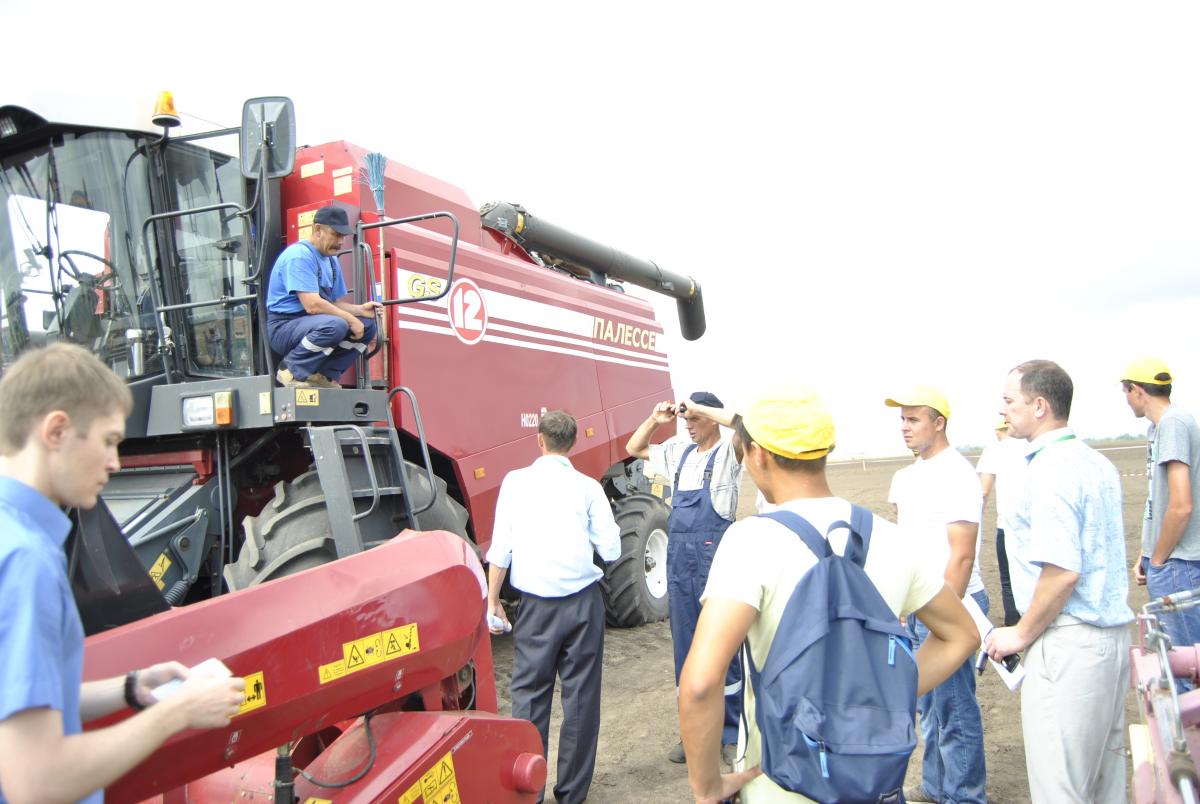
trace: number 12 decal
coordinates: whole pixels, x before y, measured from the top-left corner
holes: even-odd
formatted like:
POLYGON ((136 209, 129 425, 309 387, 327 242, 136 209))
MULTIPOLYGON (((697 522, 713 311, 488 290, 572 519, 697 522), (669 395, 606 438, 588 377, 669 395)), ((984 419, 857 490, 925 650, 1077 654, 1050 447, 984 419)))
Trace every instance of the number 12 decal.
POLYGON ((487 329, 488 318, 483 293, 472 280, 463 278, 455 281, 448 298, 448 311, 450 323, 456 337, 465 344, 471 345, 481 341, 487 329))

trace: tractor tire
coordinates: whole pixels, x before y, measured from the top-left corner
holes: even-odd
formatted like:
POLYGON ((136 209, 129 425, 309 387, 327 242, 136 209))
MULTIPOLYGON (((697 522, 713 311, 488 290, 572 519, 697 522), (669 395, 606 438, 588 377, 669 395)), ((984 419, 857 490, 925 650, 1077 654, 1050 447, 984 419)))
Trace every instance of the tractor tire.
POLYGON ((666 564, 669 508, 662 500, 649 494, 637 493, 614 502, 614 517, 621 530, 622 556, 609 565, 601 582, 606 604, 606 618, 608 625, 618 627, 633 627, 665 619, 668 615, 666 564))
MULTIPOLYGON (((245 539, 236 562, 225 566, 223 574, 228 589, 232 592, 333 561, 337 556, 326 507, 326 501, 316 469, 311 469, 290 482, 277 482, 274 498, 259 515, 246 517, 243 523, 245 539)), ((465 509, 446 494, 444 480, 435 476, 439 498, 432 508, 417 517, 422 530, 448 530, 467 540, 465 509)), ((428 498, 428 484, 423 471, 408 463, 410 470, 410 488, 417 502, 428 498)))

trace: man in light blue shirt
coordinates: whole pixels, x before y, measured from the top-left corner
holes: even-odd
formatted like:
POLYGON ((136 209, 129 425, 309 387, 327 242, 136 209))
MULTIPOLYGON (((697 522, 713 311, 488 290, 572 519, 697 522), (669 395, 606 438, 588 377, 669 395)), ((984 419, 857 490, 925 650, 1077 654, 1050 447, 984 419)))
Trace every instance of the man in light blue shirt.
POLYGON ((82 683, 84 634, 68 578, 64 545, 71 523, 60 507, 93 507, 110 474, 120 469, 117 450, 133 400, 122 380, 90 353, 74 344, 59 343, 28 353, 8 368, 0 382, 0 561, 0 802, 9 801, 103 801, 103 788, 126 773, 182 728, 226 727, 245 697, 242 679, 188 678, 171 697, 156 703, 150 690, 174 678, 186 678, 187 670, 177 662, 162 663, 118 678, 82 683), (83 732, 82 724, 127 707, 146 710, 104 729, 83 732))
POLYGON ((1012 488, 1016 502, 1008 547, 1014 600, 1022 616, 1016 626, 995 629, 987 636, 986 649, 995 660, 1025 650, 1026 679, 1022 689, 1022 724, 1031 797, 1034 802, 1124 802, 1126 798, 1124 727, 1124 700, 1128 677, 1129 625, 1134 616, 1127 603, 1128 589, 1119 473, 1109 461, 1079 439, 1067 425, 1074 387, 1067 373, 1054 362, 1037 360, 1021 364, 1008 375, 1002 409, 1012 437, 1028 439, 1029 447, 1021 488, 1012 488))
POLYGON ((357 304, 340 300, 348 293, 336 255, 340 252, 344 237, 351 233, 347 212, 340 207, 326 206, 316 211, 309 236, 291 245, 279 255, 271 272, 266 301, 268 336, 272 350, 283 356, 276 377, 285 386, 339 388, 337 381, 374 338, 376 333, 375 311, 381 307, 375 300, 357 304))
POLYGON ((558 802, 569 804, 586 800, 594 771, 599 729, 605 604, 598 582, 604 573, 593 563, 593 551, 608 563, 621 554, 620 532, 600 483, 574 470, 567 456, 576 441, 577 426, 573 416, 553 410, 540 417, 537 440, 542 454, 531 466, 509 472, 502 483, 497 504, 493 537, 487 556, 489 567, 489 608, 493 633, 503 633, 509 625, 499 595, 511 567, 511 585, 523 594, 513 631, 514 649, 511 696, 513 717, 531 720, 540 732, 545 752, 556 675, 561 678, 564 719, 560 732, 555 796, 558 802))

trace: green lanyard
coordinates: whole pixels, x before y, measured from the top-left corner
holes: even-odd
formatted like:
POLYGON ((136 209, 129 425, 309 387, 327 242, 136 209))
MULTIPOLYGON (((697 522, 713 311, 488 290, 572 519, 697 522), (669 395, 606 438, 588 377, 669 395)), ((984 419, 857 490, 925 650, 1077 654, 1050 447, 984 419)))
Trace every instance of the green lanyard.
POLYGON ((1041 451, 1051 444, 1072 440, 1076 438, 1075 434, 1071 433, 1060 437, 1047 444, 1044 444, 1028 456, 1027 457, 1027 462, 1031 462, 1041 451))

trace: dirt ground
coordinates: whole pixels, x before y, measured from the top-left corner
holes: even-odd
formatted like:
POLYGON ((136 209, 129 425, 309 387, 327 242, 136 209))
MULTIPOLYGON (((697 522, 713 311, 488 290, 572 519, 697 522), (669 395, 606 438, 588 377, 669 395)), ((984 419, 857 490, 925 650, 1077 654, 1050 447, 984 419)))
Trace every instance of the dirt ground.
MULTIPOLYGON (((633 629, 608 629, 606 636, 602 698, 602 721, 595 774, 589 800, 598 804, 625 802, 691 802, 685 766, 669 763, 665 757, 679 738, 669 625, 664 621, 633 629)), ((1019 694, 1010 693, 990 670, 980 680, 977 693, 983 716, 987 762, 989 800, 999 804, 1015 804, 1029 800, 1021 732, 1019 694)), ((886 496, 892 474, 906 462, 902 459, 832 464, 828 474, 834 493, 867 506, 878 514, 891 518, 886 496)), ((1126 443, 1106 448, 1105 453, 1122 475, 1127 553, 1132 558, 1140 543, 1141 514, 1146 494, 1144 446, 1126 443)), ((995 507, 990 502, 984 514, 981 571, 991 599, 991 619, 995 624, 1003 621, 995 547, 995 507)), ((500 712, 510 714, 511 636, 493 637, 500 712)), ((551 728, 547 801, 552 799, 560 709, 556 699, 551 728)), ((738 517, 754 514, 754 487, 746 477, 738 517)), ((1136 612, 1146 601, 1145 589, 1131 584, 1130 603, 1136 612)), ((919 745, 909 768, 909 783, 919 781, 922 749, 919 745)), ((1127 721, 1138 720, 1131 693, 1127 707, 1127 721)))

